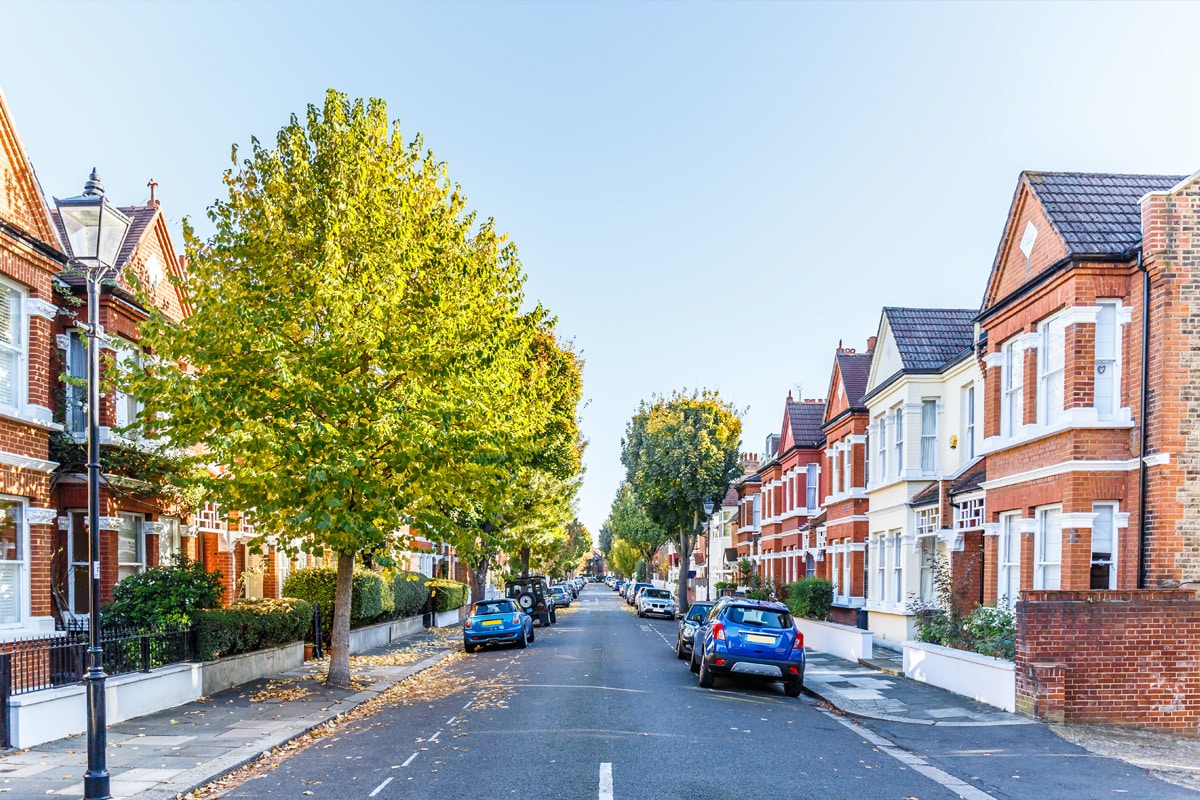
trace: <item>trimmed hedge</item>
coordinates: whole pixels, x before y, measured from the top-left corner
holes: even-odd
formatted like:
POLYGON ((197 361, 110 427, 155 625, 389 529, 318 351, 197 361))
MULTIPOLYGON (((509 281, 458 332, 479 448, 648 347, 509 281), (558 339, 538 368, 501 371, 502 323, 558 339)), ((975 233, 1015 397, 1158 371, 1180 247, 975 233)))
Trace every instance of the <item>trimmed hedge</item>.
MULTIPOLYGON (((313 604, 320 604, 323 628, 327 631, 332 631, 333 606, 336 593, 337 569, 333 566, 301 568, 290 573, 283 583, 282 595, 298 598, 313 604)), ((374 622, 383 615, 383 578, 380 573, 358 567, 353 576, 350 625, 354 627, 374 622)))
POLYGON ((113 588, 113 602, 101 608, 101 616, 105 625, 142 628, 169 625, 188 625, 197 610, 218 608, 222 591, 220 571, 209 572, 198 562, 190 561, 180 556, 172 566, 152 567, 119 581, 113 588))
POLYGON ((465 605, 469 596, 469 587, 465 584, 450 580, 442 579, 434 579, 426 582, 434 597, 435 611, 442 612, 456 609, 465 605))
POLYGON ((395 618, 411 617, 422 613, 430 594, 430 588, 426 585, 430 579, 421 573, 400 571, 394 574, 391 579, 391 594, 393 598, 394 609, 393 613, 395 618))
POLYGON ((789 584, 787 604, 794 616, 818 620, 827 620, 833 600, 833 589, 831 581, 818 578, 806 578, 789 584))
POLYGON ((196 637, 198 659, 205 662, 220 657, 259 650, 304 639, 311 626, 313 609, 311 604, 301 599, 286 597, 277 599, 239 600, 227 607, 193 612, 193 627, 196 637))

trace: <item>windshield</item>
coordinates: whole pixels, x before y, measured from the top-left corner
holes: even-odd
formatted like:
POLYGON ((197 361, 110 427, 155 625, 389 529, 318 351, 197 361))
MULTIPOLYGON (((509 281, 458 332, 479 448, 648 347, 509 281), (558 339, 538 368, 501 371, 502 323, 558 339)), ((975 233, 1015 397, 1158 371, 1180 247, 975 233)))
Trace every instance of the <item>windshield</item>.
POLYGON ((511 602, 507 601, 490 601, 476 603, 472 612, 475 615, 482 615, 512 613, 516 611, 511 602))
POLYGON ((703 620, 711 608, 711 606, 703 606, 693 605, 689 610, 687 617, 687 621, 699 622, 703 620))
POLYGON ((653 599, 671 599, 672 595, 668 590, 649 588, 643 592, 643 597, 653 599))

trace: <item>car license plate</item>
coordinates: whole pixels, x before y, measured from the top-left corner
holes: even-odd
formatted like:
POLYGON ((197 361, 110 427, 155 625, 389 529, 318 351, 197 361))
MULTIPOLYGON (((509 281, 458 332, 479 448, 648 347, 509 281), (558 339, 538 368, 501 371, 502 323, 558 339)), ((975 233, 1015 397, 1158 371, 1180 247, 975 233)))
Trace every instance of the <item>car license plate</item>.
POLYGON ((502 624, 502 620, 485 620, 481 622, 483 626, 497 626, 502 624))
POLYGON ((745 638, 748 642, 760 644, 774 645, 776 641, 775 637, 758 634, 747 634, 745 638))

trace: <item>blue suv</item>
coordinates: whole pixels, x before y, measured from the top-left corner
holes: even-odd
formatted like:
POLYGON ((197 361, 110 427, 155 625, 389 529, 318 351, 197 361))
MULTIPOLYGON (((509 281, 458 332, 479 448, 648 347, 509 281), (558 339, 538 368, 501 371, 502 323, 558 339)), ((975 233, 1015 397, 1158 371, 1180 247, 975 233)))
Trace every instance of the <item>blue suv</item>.
POLYGON ((691 658, 691 671, 699 674, 699 686, 711 689, 717 676, 782 683, 786 696, 797 697, 802 691, 805 660, 803 636, 796 628, 787 607, 781 603, 740 598, 721 598, 709 613, 696 633, 691 658))

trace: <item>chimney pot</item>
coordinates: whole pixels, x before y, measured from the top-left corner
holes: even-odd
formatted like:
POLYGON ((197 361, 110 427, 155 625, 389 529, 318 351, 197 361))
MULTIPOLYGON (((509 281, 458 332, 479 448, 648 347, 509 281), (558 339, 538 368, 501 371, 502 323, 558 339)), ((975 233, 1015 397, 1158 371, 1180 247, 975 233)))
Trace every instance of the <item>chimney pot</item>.
POLYGON ((867 347, 867 353, 870 354, 874 351, 877 341, 877 336, 872 336, 868 338, 867 347))

